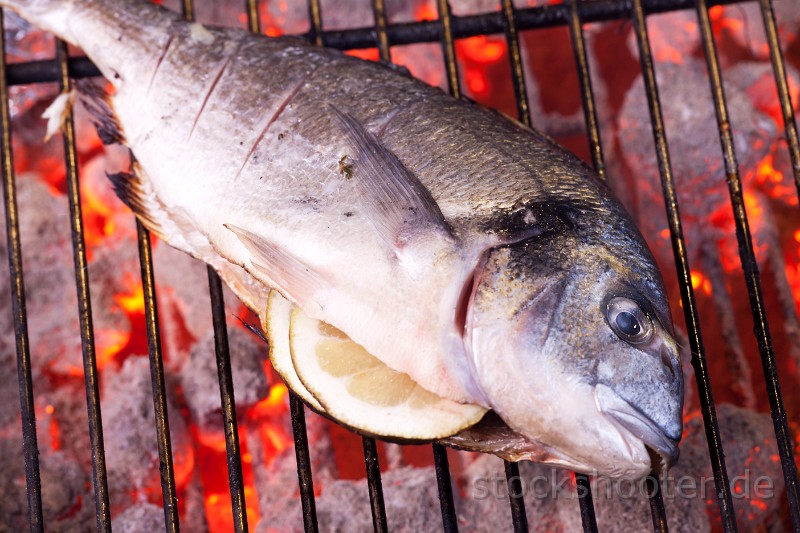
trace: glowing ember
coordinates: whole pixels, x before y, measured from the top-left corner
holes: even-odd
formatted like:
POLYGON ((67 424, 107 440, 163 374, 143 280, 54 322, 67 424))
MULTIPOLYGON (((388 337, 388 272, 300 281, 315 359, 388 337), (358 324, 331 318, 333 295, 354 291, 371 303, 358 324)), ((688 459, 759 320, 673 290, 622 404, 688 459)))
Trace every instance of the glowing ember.
POLYGON ((691 283, 694 290, 701 289, 703 293, 707 295, 711 294, 712 290, 712 286, 710 280, 701 273, 702 272, 692 270, 691 275, 691 283))
POLYGON ((366 60, 375 61, 379 60, 379 52, 377 48, 369 48, 367 49, 356 49, 347 51, 346 54, 366 60))
POLYGON ((429 4, 424 4, 419 7, 415 13, 416 20, 423 21, 434 21, 438 19, 438 13, 436 9, 433 5, 429 4))
POLYGON ((115 295, 115 300, 118 306, 130 314, 144 314, 144 298, 142 284, 137 280, 130 279, 129 292, 115 295))
POLYGON ((102 369, 120 353, 129 343, 131 336, 131 331, 108 330, 96 331, 96 336, 98 339, 98 348, 96 356, 96 364, 98 369, 102 369))
POLYGON ((489 63, 494 62, 504 57, 506 52, 506 43, 501 37, 497 37, 481 35, 463 39, 458 41, 459 51, 471 60, 484 63, 489 63))
POLYGON ((277 455, 293 445, 293 439, 288 430, 282 423, 284 416, 288 411, 287 402, 288 390, 283 383, 276 383, 271 387, 269 396, 254 406, 250 411, 251 425, 258 432, 264 447, 264 455, 263 459, 266 464, 270 464, 277 455))

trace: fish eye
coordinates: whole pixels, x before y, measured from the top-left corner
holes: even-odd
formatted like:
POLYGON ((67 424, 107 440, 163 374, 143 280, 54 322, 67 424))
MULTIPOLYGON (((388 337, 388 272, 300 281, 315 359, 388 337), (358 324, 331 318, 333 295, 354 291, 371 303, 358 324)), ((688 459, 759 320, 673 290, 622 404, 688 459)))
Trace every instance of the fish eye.
POLYGON ((640 344, 649 340, 652 336, 654 329, 652 321, 648 315, 639 307, 637 303, 630 299, 622 297, 615 297, 610 300, 607 305, 607 321, 611 328, 619 338, 631 344, 640 344))

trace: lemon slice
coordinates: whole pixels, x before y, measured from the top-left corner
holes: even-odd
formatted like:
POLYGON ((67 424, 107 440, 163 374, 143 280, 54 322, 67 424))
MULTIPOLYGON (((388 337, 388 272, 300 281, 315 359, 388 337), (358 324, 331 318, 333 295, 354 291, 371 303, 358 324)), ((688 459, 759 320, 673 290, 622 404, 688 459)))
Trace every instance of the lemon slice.
POLYGON ((266 312, 262 321, 262 327, 266 334, 269 342, 269 354, 272 365, 275 370, 281 377, 289 388, 311 407, 319 412, 324 412, 323 408, 314 396, 303 385, 294 369, 289 345, 290 317, 292 310, 295 306, 275 290, 271 290, 267 300, 266 312))
POLYGON ((406 374, 395 371, 376 358, 342 332, 332 326, 307 316, 296 306, 291 312, 289 342, 294 368, 303 384, 322 405, 328 414, 343 424, 361 432, 380 437, 387 437, 405 440, 434 440, 448 437, 478 422, 487 410, 481 406, 462 404, 441 397, 421 387, 406 374))

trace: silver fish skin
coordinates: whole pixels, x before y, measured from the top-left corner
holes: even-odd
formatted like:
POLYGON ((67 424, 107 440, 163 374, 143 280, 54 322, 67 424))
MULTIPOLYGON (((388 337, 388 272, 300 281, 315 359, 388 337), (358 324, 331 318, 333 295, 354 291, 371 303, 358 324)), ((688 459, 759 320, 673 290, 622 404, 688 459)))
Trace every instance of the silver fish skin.
POLYGON ((0 0, 32 23, 82 48, 115 88, 108 110, 95 101, 100 133, 129 145, 136 159, 135 175, 115 178, 116 189, 144 223, 168 243, 212 265, 250 307, 262 314, 268 287, 276 289, 310 316, 336 326, 381 360, 441 397, 491 408, 516 437, 499 445, 477 428, 453 439, 456 444, 516 459, 532 459, 604 475, 637 478, 651 471, 650 449, 669 465, 677 458, 683 393, 680 359, 661 277, 640 233, 610 191, 587 166, 545 136, 468 102, 458 101, 387 66, 367 62, 289 38, 272 39, 231 29, 208 28, 181 20, 177 15, 141 0, 0 0))

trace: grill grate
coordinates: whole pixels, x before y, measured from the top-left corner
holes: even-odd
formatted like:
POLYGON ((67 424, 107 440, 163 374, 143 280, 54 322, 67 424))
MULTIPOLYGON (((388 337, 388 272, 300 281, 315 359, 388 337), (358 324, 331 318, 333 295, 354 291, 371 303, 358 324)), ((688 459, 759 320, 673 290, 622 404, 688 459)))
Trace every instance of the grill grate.
MULTIPOLYGON (((800 503, 797 475, 748 221, 727 113, 727 107, 708 11, 709 6, 732 4, 742 0, 625 0, 575 1, 527 9, 515 9, 511 0, 503 0, 500 12, 462 17, 452 16, 447 0, 438 0, 439 20, 387 26, 384 0, 372 0, 375 27, 323 32, 320 0, 308 0, 310 29, 306 36, 313 43, 343 49, 378 47, 382 60, 390 60, 390 45, 440 41, 442 46, 449 89, 454 96, 460 96, 454 39, 496 33, 506 34, 518 117, 524 124, 531 125, 518 34, 520 30, 568 25, 576 62, 593 166, 601 177, 605 177, 603 152, 582 27, 583 23, 630 18, 634 26, 651 119, 688 336, 715 483, 721 523, 724 531, 737 531, 729 478, 726 470, 675 187, 645 17, 649 14, 695 8, 698 15, 718 124, 740 252, 786 485, 787 498, 794 528, 800 530, 800 503)), ((11 142, 8 87, 12 85, 57 81, 62 89, 69 88, 69 78, 97 76, 99 71, 85 58, 68 58, 66 45, 58 41, 56 60, 6 65, 4 54, 0 55, 0 111, 2 127, 3 186, 20 395, 30 531, 44 531, 30 359, 11 142)), ((84 366, 98 531, 111 531, 111 527, 94 338, 73 123, 71 117, 64 128, 64 145, 84 366)), ((148 232, 137 222, 138 238, 159 449, 166 530, 179 532, 178 514, 151 250, 148 232)), ((248 532, 239 442, 221 285, 217 275, 209 267, 209 281, 235 532, 248 532)), ((759 0, 783 117, 796 186, 800 194, 800 146, 771 0, 759 0)), ((290 405, 305 531, 318 531, 303 403, 290 392, 290 405)), ((388 531, 375 439, 363 438, 363 443, 374 530, 388 531)), ((458 531, 445 447, 433 445, 444 531, 458 531)), ((514 532, 528 530, 517 464, 505 463, 514 532)), ((597 531, 588 476, 576 475, 584 531, 597 531)), ((647 479, 654 531, 667 531, 666 515, 658 479, 647 479)), ((245 0, 249 30, 259 32, 257 0, 245 0)), ((183 15, 191 20, 194 15, 192 0, 182 0, 183 15)), ((0 47, 5 50, 4 36, 0 34, 0 47)))

